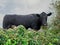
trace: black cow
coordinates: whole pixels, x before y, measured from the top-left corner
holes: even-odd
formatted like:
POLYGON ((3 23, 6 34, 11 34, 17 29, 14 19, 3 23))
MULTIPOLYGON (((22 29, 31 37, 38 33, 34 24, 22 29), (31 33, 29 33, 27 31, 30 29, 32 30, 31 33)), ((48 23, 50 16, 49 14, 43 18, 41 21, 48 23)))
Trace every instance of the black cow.
POLYGON ((47 17, 51 15, 52 13, 47 14, 44 12, 40 13, 42 14, 35 14, 23 15, 5 15, 3 21, 3 28, 6 29, 11 28, 12 25, 19 26, 17 25, 21 25, 25 26, 26 29, 31 28, 37 30, 39 30, 41 26, 46 26, 47 24, 47 17))

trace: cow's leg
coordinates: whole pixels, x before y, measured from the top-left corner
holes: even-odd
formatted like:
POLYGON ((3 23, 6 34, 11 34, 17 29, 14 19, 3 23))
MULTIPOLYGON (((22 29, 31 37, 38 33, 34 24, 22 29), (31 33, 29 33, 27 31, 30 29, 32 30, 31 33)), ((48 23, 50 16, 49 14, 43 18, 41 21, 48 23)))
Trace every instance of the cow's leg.
POLYGON ((38 26, 36 25, 38 24, 33 23, 31 26, 31 28, 35 30, 39 30, 38 26))
POLYGON ((38 26, 33 26, 32 28, 36 30, 38 30, 37 27, 38 26))

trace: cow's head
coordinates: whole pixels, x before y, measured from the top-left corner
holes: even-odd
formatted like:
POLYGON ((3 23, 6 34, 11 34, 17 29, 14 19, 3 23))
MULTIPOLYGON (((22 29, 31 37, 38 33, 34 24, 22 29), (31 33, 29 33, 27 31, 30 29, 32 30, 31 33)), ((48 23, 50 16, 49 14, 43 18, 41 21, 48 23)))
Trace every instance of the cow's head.
POLYGON ((51 15, 52 13, 51 12, 47 14, 44 12, 43 12, 39 15, 40 14, 36 15, 39 17, 39 21, 41 22, 41 25, 46 26, 47 26, 47 17, 51 15))

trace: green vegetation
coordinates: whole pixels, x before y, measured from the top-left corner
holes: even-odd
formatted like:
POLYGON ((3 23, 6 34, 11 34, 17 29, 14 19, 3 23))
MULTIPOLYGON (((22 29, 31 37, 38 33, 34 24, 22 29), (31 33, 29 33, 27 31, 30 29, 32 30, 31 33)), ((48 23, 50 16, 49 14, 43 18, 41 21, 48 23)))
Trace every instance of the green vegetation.
POLYGON ((25 29, 25 27, 21 25, 13 29, 4 30, 0 29, 0 45, 60 45, 60 32, 58 30, 58 32, 55 30, 49 30, 51 29, 47 30, 49 29, 45 30, 38 30, 40 31, 29 30, 25 29))
POLYGON ((54 20, 52 22, 54 23, 52 23, 54 26, 56 30, 60 30, 60 1, 58 0, 55 1, 57 2, 53 3, 53 6, 55 10, 56 16, 54 20))

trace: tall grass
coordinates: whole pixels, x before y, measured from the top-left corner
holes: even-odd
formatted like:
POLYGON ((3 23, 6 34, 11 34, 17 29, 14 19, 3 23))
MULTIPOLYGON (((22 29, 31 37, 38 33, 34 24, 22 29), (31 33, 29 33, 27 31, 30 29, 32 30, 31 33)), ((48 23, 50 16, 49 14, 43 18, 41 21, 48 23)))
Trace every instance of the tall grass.
POLYGON ((60 32, 57 33, 55 30, 50 30, 46 29, 41 31, 39 30, 40 31, 29 30, 25 29, 25 27, 21 25, 13 29, 4 30, 0 29, 0 45, 60 45, 60 32))

